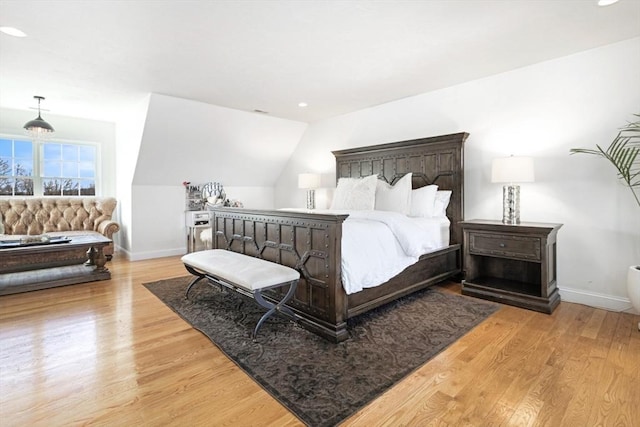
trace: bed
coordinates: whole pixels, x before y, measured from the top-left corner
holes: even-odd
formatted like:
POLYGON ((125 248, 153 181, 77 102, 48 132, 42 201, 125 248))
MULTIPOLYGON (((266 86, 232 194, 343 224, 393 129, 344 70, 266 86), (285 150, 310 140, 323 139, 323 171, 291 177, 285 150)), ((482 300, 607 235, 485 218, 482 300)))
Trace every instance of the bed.
POLYGON ((287 304, 297 315, 303 327, 334 342, 348 340, 347 320, 408 294, 453 277, 461 273, 461 255, 462 233, 459 222, 463 220, 463 188, 464 184, 463 155, 467 132, 425 138, 343 150, 333 151, 336 161, 336 179, 365 177, 375 174, 392 184, 411 171, 412 188, 416 189, 431 184, 436 184, 440 190, 451 190, 451 197, 445 213, 450 222, 448 247, 420 256, 418 261, 381 285, 350 294, 344 290, 341 272, 343 224, 348 215, 282 210, 254 210, 239 208, 217 208, 212 210, 212 246, 262 258, 295 268, 302 274, 294 299, 287 304))

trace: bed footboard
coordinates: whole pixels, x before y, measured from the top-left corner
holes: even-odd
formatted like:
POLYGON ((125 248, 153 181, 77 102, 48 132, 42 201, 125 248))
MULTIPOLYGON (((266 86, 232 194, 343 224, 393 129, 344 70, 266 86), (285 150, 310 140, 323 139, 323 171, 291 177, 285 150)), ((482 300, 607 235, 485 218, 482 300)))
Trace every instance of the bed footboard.
MULTIPOLYGON (((341 248, 342 224, 348 215, 331 215, 284 211, 269 211, 232 208, 218 208, 213 211, 213 248, 225 249, 260 258, 295 268, 301 275, 295 296, 287 305, 298 315, 302 326, 334 342, 341 342, 349 337, 346 329, 347 309, 347 300, 341 284, 341 248)), ((282 298, 274 294, 273 299, 282 298)))

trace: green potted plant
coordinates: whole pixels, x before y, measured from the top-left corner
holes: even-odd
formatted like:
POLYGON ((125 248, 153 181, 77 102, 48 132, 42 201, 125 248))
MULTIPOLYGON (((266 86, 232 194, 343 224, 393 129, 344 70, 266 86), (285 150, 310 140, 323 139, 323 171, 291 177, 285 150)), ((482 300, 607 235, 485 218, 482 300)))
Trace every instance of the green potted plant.
MULTIPOLYGON (((636 121, 628 123, 625 127, 621 128, 616 137, 605 150, 597 144, 595 149, 591 149, 575 148, 570 150, 571 154, 581 153, 595 155, 603 158, 609 161, 617 170, 618 177, 631 191, 639 208, 640 206, 640 200, 638 192, 640 189, 640 114, 634 114, 636 121)), ((629 297, 634 308, 640 312, 640 265, 636 265, 629 267, 627 279, 627 286, 629 297)), ((640 331, 640 321, 638 327, 640 331)))

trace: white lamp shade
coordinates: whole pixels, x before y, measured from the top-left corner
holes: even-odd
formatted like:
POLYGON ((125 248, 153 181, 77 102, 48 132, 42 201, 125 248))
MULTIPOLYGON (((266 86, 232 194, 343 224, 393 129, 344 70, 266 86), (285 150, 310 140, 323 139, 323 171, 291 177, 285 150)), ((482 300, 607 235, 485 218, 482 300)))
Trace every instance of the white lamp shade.
POLYGON ((315 189, 320 187, 321 176, 319 174, 307 173, 303 173, 298 175, 298 187, 302 189, 315 189))
POLYGON ((513 183, 534 182, 534 163, 532 157, 521 157, 509 156, 511 157, 497 158, 492 161, 492 177, 491 181, 494 183, 513 183))

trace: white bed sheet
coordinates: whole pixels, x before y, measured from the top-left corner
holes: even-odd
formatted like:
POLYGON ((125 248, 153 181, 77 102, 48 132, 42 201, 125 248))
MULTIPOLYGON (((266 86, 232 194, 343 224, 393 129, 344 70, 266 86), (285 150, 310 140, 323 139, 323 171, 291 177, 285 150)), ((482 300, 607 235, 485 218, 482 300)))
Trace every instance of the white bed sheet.
POLYGON ((375 287, 389 280, 417 261, 421 255, 447 247, 449 243, 449 233, 450 221, 446 218, 412 218, 396 212, 380 211, 361 211, 315 210, 316 213, 329 214, 349 214, 342 226, 342 283, 347 294, 352 294, 367 288, 375 287))

